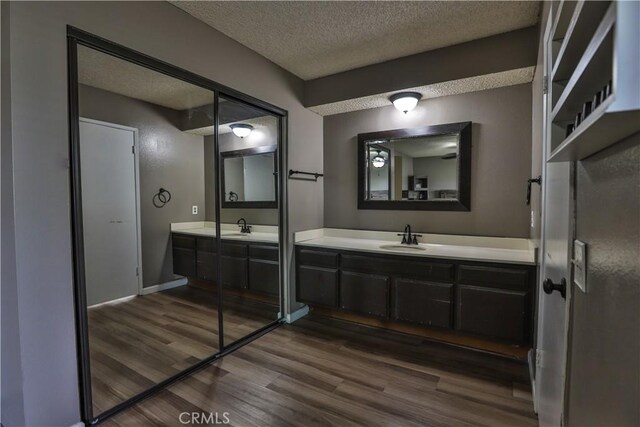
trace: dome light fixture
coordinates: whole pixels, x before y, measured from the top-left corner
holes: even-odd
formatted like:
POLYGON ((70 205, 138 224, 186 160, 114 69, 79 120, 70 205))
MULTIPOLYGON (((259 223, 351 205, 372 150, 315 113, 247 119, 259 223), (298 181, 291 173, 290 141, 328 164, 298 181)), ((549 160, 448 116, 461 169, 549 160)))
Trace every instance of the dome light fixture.
POLYGON ((251 133, 254 128, 253 126, 249 124, 237 123, 235 124, 231 124, 230 127, 234 134, 239 137, 242 138, 246 137, 251 134, 251 133))
POLYGON ((389 99, 398 110, 404 112, 405 114, 409 111, 415 108, 418 102, 422 97, 421 93, 415 92, 403 92, 392 95, 389 99))
POLYGON ((371 162, 374 168, 381 168, 385 166, 386 161, 384 157, 380 155, 380 150, 377 150, 377 154, 376 156, 372 158, 371 162))

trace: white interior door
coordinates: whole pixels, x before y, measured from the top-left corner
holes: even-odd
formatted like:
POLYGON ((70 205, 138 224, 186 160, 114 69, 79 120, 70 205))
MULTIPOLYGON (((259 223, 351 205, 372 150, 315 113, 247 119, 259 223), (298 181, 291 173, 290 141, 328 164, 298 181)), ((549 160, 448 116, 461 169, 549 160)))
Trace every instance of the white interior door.
POLYGON ((80 119, 80 140, 81 174, 84 251, 87 302, 89 306, 137 294, 139 286, 139 245, 135 149, 136 129, 85 119, 80 119))
MULTIPOLYGON (((561 426, 563 418, 567 340, 568 303, 570 296, 563 297, 558 290, 547 293, 544 289, 544 281, 548 279, 555 284, 561 284, 562 280, 570 281, 570 243, 572 239, 572 220, 571 162, 549 163, 545 162, 543 167, 542 220, 542 229, 540 257, 539 299, 536 374, 535 378, 536 400, 540 426, 561 426)), ((544 142, 543 159, 547 159, 550 133, 548 116, 550 110, 549 99, 552 95, 546 95, 544 102, 544 142)), ((549 75, 549 42, 548 35, 545 39, 545 75, 549 75)), ((569 293, 569 285, 565 289, 569 293)))

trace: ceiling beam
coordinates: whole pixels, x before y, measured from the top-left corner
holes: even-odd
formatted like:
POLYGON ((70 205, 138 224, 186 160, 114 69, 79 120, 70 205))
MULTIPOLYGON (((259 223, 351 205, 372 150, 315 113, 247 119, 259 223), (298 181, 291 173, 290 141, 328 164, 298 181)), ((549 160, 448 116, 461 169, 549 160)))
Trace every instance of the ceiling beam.
POLYGON ((335 74, 307 81, 304 85, 304 107, 311 107, 398 90, 456 80, 534 66, 537 60, 538 36, 538 26, 526 28, 447 47, 412 55, 335 74))

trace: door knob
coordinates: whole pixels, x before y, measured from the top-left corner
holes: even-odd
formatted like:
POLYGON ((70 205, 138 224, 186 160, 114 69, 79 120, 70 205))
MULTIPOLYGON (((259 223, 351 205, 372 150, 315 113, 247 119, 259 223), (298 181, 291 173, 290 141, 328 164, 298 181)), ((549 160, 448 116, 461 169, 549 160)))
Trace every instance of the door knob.
POLYGON ((550 294, 554 291, 560 292, 561 296, 566 299, 566 279, 564 278, 561 279, 559 284, 555 284, 549 277, 543 283, 543 289, 545 293, 550 294))

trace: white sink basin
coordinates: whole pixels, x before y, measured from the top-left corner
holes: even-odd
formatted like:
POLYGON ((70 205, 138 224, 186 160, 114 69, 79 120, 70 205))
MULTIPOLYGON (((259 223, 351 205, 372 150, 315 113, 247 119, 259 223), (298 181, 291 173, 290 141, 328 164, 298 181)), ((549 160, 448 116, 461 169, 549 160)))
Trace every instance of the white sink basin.
POLYGON ((232 232, 228 233, 221 233, 221 237, 245 237, 249 235, 245 233, 235 232, 232 232))
POLYGON ((415 245, 395 244, 385 244, 387 245, 383 245, 379 246, 380 249, 392 251, 403 252, 416 252, 423 251, 426 249, 423 247, 415 245))

